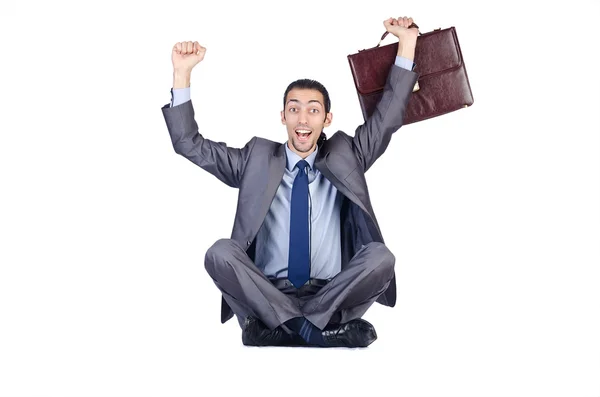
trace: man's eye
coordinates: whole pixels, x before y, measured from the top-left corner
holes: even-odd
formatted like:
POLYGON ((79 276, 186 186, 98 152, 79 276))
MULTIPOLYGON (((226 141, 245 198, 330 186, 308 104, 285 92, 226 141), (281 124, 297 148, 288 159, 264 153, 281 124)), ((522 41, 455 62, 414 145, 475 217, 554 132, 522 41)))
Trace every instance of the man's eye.
POLYGON ((296 108, 292 107, 293 108, 289 108, 290 113, 291 112, 295 112, 296 108))
POLYGON ((316 113, 320 112, 319 111, 318 109, 311 109, 311 112, 316 113))

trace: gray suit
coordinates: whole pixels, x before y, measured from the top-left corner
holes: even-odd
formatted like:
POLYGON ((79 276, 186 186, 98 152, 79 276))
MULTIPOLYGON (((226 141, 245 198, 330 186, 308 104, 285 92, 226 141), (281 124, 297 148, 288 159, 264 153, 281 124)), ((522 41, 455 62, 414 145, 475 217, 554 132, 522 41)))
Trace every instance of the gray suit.
POLYGON ((335 312, 342 308, 342 322, 360 317, 373 301, 393 308, 396 300, 396 282, 393 268, 394 258, 386 247, 371 203, 364 174, 385 151, 394 132, 401 127, 406 106, 418 77, 417 73, 392 65, 383 96, 371 118, 357 128, 353 137, 339 130, 328 139, 322 133, 318 143, 319 151, 314 165, 344 196, 341 213, 342 271, 315 295, 318 299, 304 300, 299 304, 275 288, 252 262, 255 250, 255 237, 264 220, 282 178, 286 164, 285 149, 282 143, 254 137, 242 148, 232 148, 221 142, 210 141, 199 134, 191 101, 172 107, 165 105, 162 110, 175 151, 210 173, 228 185, 239 189, 237 209, 231 239, 220 239, 206 254, 206 268, 223 294, 221 322, 225 322, 233 316, 232 307, 237 315, 250 313, 260 317, 271 329, 296 316, 303 315, 319 328, 323 328, 335 312), (363 280, 359 293, 353 280, 363 280), (348 294, 353 290, 361 296, 348 294))

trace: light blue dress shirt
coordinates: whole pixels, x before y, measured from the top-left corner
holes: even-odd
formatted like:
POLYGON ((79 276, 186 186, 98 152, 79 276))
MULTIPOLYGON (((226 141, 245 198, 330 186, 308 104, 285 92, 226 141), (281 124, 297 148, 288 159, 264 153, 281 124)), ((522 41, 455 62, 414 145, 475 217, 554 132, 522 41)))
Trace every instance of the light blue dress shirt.
MULTIPOLYGON (((318 148, 305 159, 308 163, 310 224, 311 278, 330 279, 341 271, 340 211, 343 196, 319 171, 314 169, 313 165, 318 152, 318 148)), ((255 263, 268 278, 287 278, 289 243, 291 193, 294 180, 299 171, 295 166, 301 157, 288 148, 287 142, 284 143, 287 162, 283 177, 264 221, 256 237, 255 263)), ((190 100, 190 87, 171 90, 172 96, 171 107, 179 105, 190 100)), ((396 56, 395 65, 413 71, 415 64, 407 58, 396 56)))
MULTIPOLYGON (((313 168, 314 162, 318 152, 318 148, 305 159, 309 165, 308 176, 309 188, 310 238, 311 266, 310 278, 328 279, 333 278, 341 269, 340 212, 343 195, 318 171, 313 168)), ((256 237, 255 263, 267 277, 278 278, 286 278, 288 265, 291 199, 293 183, 299 171, 295 166, 302 158, 294 152, 284 143, 287 160, 286 168, 283 177, 267 215, 256 237)))

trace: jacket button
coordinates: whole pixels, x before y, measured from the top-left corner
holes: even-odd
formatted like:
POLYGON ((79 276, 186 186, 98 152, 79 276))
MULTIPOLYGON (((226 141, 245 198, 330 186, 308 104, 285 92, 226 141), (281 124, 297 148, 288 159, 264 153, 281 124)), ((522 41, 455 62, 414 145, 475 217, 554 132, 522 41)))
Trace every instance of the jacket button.
POLYGON ((247 241, 247 244, 248 246, 251 245, 251 241, 247 241))

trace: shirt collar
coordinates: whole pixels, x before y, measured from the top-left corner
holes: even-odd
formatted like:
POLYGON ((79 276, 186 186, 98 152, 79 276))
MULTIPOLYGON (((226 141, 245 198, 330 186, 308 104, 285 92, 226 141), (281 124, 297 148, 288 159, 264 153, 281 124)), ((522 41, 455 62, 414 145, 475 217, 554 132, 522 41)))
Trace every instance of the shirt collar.
MULTIPOLYGON (((287 164, 287 168, 290 172, 293 171, 298 161, 302 160, 302 158, 288 147, 288 142, 285 142, 284 145, 286 150, 287 164)), ((313 165, 318 151, 318 144, 314 151, 307 157, 304 160, 308 163, 311 170, 313 169, 313 165)))

